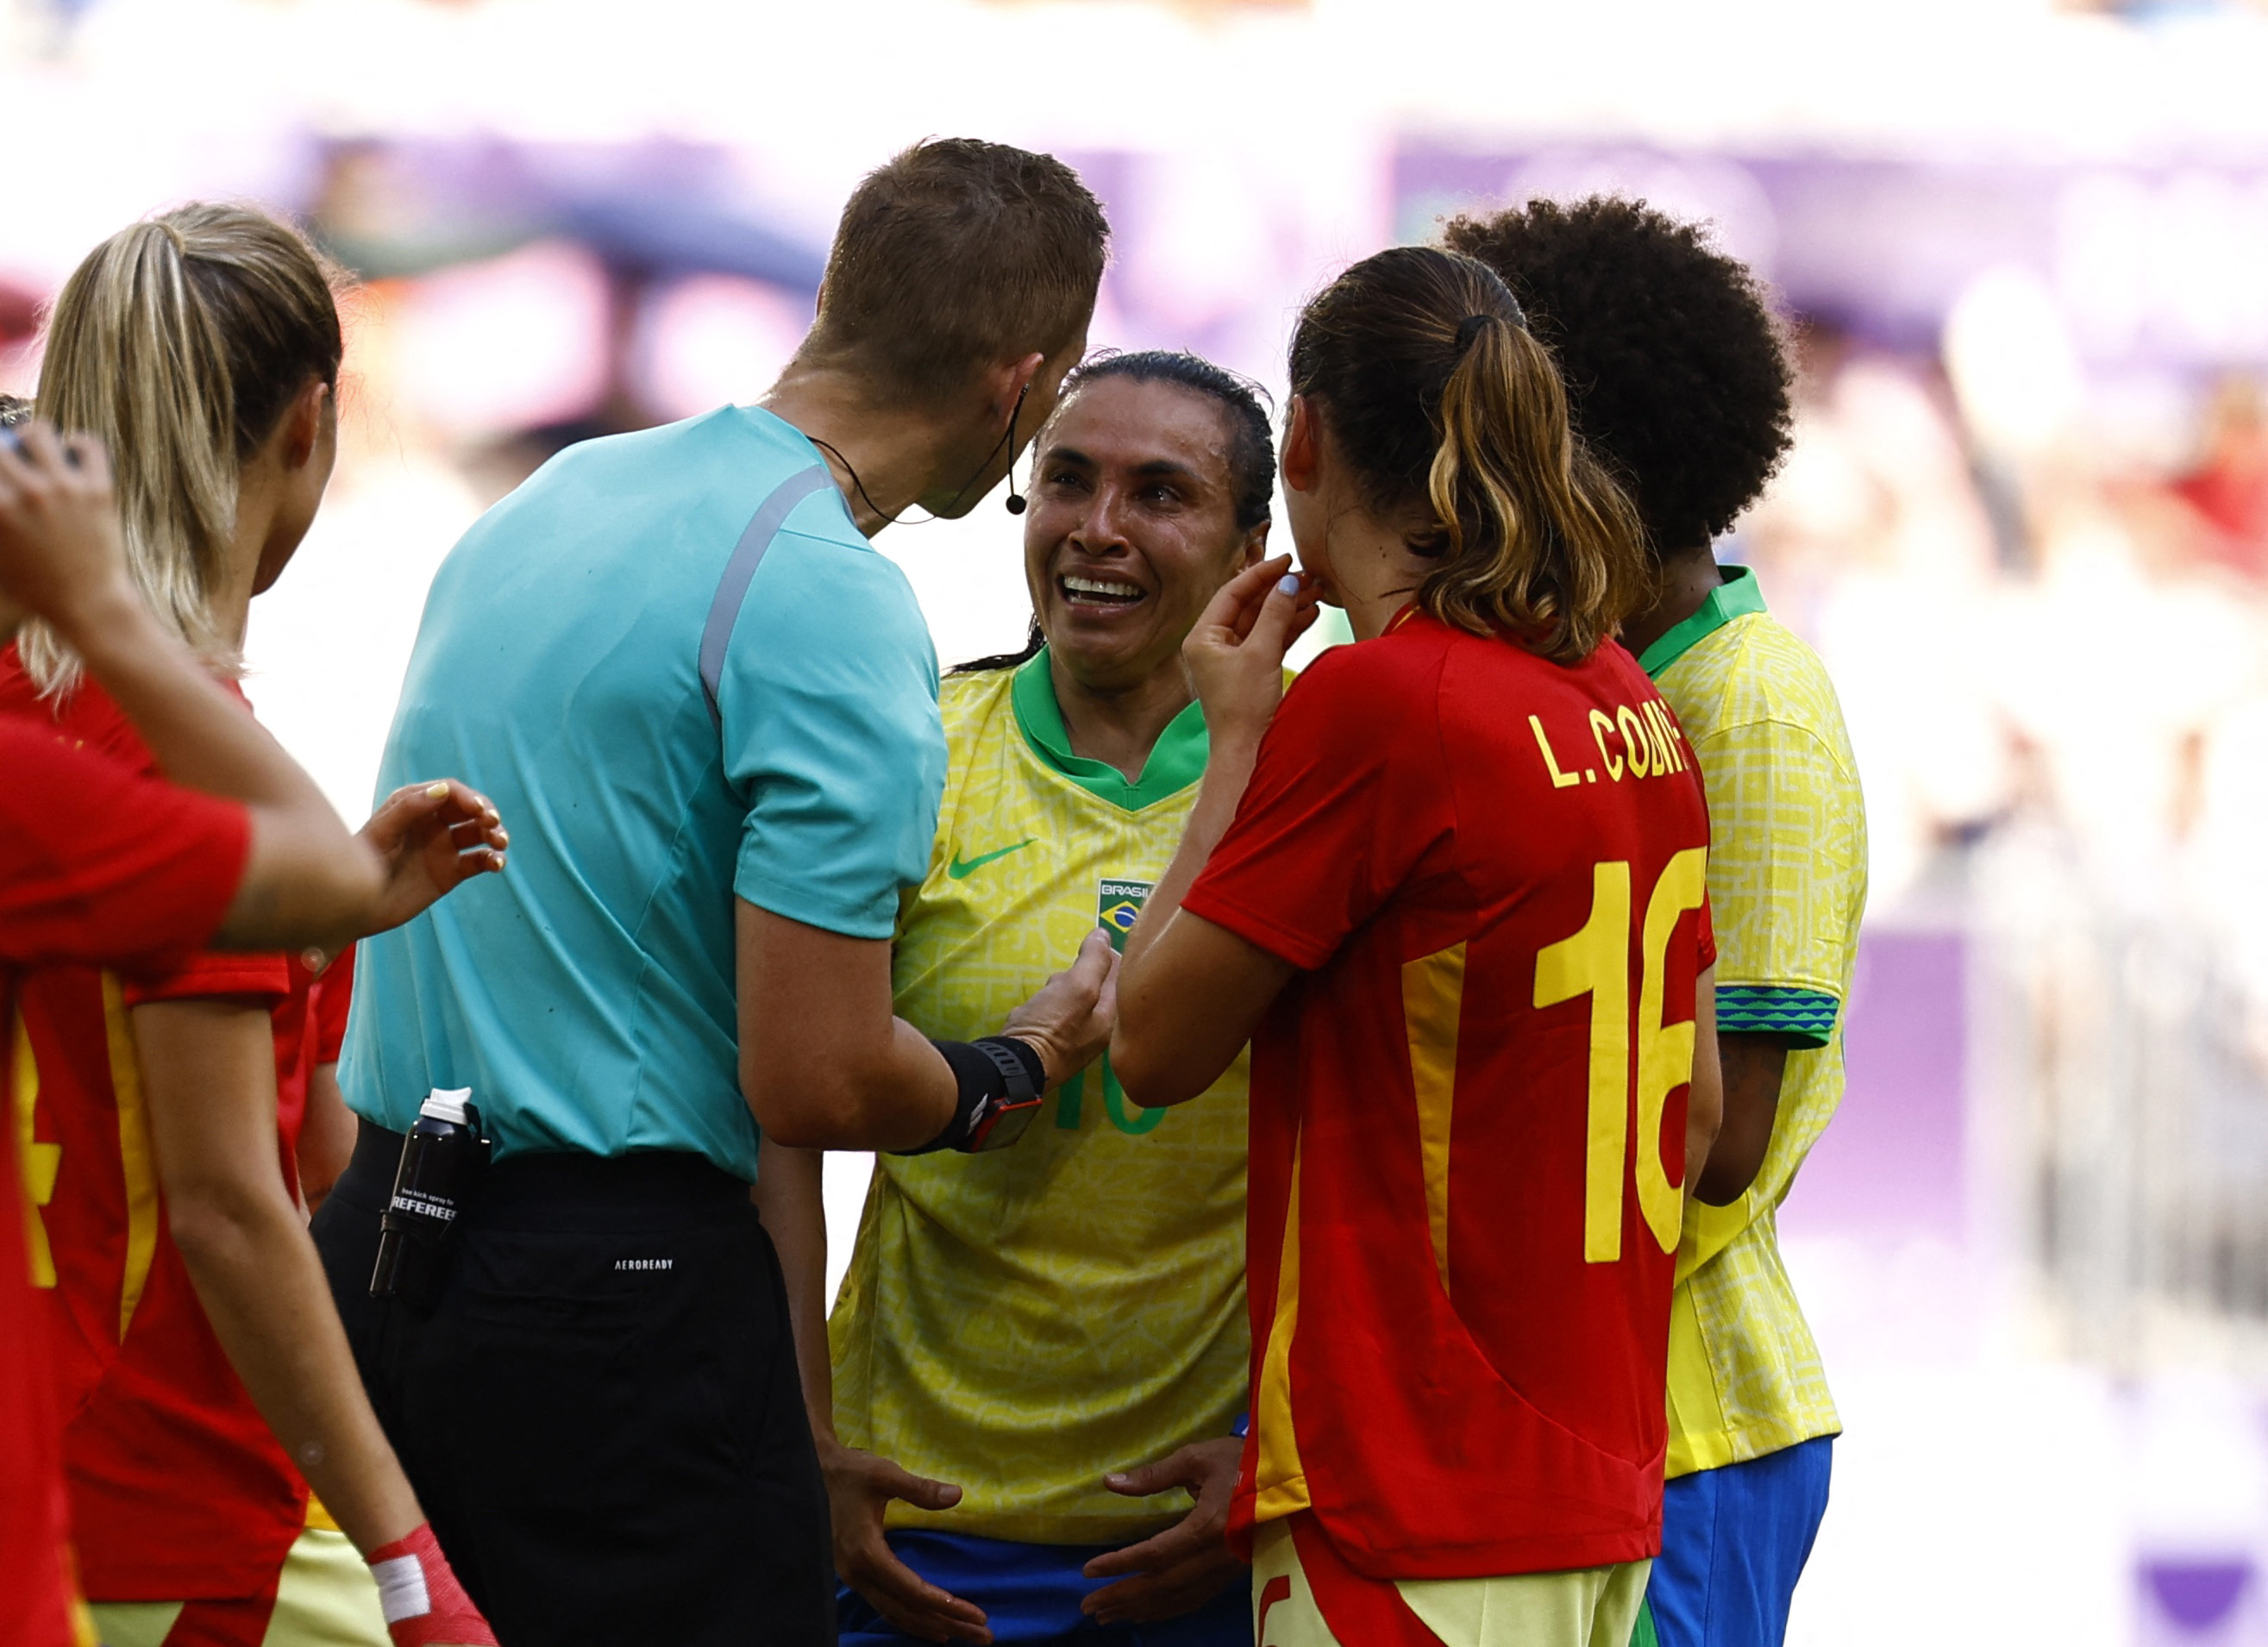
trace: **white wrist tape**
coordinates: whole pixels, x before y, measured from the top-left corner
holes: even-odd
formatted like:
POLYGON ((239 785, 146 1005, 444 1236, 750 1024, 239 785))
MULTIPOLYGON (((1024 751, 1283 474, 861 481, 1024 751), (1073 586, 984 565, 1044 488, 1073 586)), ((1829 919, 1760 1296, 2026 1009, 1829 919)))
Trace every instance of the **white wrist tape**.
POLYGON ((372 1563, 371 1570, 377 1582, 384 1620, 390 1626, 401 1621, 425 1615, 431 1611, 431 1601, 421 1559, 413 1554, 372 1563))

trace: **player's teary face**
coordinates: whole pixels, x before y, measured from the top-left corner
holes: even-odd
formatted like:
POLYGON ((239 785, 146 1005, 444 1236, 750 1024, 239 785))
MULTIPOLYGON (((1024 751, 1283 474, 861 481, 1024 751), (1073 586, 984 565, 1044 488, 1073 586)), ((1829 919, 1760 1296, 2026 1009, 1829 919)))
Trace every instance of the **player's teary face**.
POLYGON ((1179 645, 1219 585, 1260 553, 1266 529, 1241 532, 1236 527, 1226 414, 1211 398, 1174 384, 1106 378, 1075 391, 1037 442, 1025 540, 1027 581, 1043 632, 1055 654, 1082 683, 1106 690, 1129 687, 1162 669, 1179 669, 1179 645))

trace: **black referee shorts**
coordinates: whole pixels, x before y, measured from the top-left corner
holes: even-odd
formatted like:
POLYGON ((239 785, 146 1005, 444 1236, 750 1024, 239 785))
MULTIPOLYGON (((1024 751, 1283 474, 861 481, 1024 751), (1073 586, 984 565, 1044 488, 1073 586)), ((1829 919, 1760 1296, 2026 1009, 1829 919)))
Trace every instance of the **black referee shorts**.
POLYGON ((316 1217, 313 1230, 370 1398, 453 1567, 506 1647, 800 1647, 836 1641, 827 1501, 799 1388, 781 1271, 743 1184, 693 1154, 521 1156, 497 1164, 465 1213, 453 1268, 431 1316, 368 1297, 382 1205, 390 1194, 401 1138, 364 1123, 351 1165, 316 1217))

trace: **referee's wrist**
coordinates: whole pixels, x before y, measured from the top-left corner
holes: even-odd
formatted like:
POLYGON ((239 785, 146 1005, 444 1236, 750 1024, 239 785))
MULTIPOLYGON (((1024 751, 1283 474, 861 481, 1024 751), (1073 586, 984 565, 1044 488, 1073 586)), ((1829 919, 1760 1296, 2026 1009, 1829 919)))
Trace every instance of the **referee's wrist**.
POLYGON ((1035 1093, 1044 1093, 1048 1089, 1051 1080, 1043 1048, 1037 1039, 1025 1033, 1003 1033, 983 1039, 1005 1045, 1018 1055, 1035 1093))
POLYGON ((1045 1062, 1034 1041, 1024 1035, 993 1035, 971 1042, 933 1040, 932 1044, 954 1074, 957 1090, 954 1114, 941 1130, 924 1145, 891 1153, 916 1155, 942 1151, 981 1149, 1012 1141, 1027 1124, 1046 1086, 1045 1062), (1016 1114, 1016 1126, 1004 1132, 997 1130, 1004 1116, 1016 1114))

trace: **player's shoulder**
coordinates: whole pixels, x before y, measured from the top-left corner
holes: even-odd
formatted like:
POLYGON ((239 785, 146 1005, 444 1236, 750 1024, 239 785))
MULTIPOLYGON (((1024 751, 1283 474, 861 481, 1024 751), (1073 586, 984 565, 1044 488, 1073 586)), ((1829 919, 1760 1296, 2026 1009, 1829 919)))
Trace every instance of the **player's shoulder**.
POLYGON ((688 544, 725 552, 777 487, 811 477, 776 528, 775 546, 799 536, 875 559, 810 443, 796 429, 761 408, 727 406, 689 419, 577 443, 557 452, 481 517, 460 541, 461 554, 550 561, 564 546, 602 545, 612 552, 597 558, 652 570, 677 565, 713 576, 704 555, 685 555, 688 544))
POLYGON ((1581 713, 1602 709, 1611 716, 1618 707, 1640 705, 1659 695, 1635 659, 1616 640, 1603 640, 1581 659, 1569 662, 1546 656, 1506 635, 1484 636, 1452 629, 1440 651, 1444 710, 1454 719, 1494 728, 1506 736, 1526 738, 1525 710, 1550 714, 1555 708, 1581 713), (1524 706, 1522 714, 1506 717, 1504 710, 1513 702, 1524 706))
POLYGON ((0 767, 13 781, 0 787, 0 961, 9 965, 77 962, 136 970, 168 962, 210 934, 239 879, 251 827, 244 808, 230 801, 176 787, 85 747, 74 746, 48 728, 11 717, 0 720, 0 767))
POLYGON ((946 675, 940 682, 939 695, 939 713, 949 749, 957 754, 990 731, 997 730, 1008 710, 1016 670, 1008 667, 960 672, 946 675))
POLYGON ((1570 690, 1587 689, 1616 699, 1636 702, 1663 695, 1635 656, 1619 639, 1610 638, 1602 641, 1590 655, 1564 675, 1570 690), (1588 676, 1588 681, 1579 685, 1580 676, 1588 676))
POLYGON ((1398 717, 1429 703, 1460 633, 1418 612, 1377 637, 1335 645, 1316 655, 1290 682, 1285 700, 1286 707, 1298 702, 1300 715, 1326 714, 1351 716, 1360 721, 1398 717))
POLYGON ((1678 705, 1692 737, 1709 739, 1735 733, 1742 728, 1769 724, 1808 732, 1849 763, 1848 735, 1838 698, 1824 663, 1807 643, 1766 611, 1742 614, 1700 641, 1664 672, 1661 686, 1673 699, 1690 700, 1678 705))
POLYGON ((688 473, 699 470, 698 456, 716 441, 703 438, 703 426, 712 423, 714 415, 580 441, 557 451, 487 510, 467 533, 465 542, 474 544, 512 534, 518 526, 551 532, 559 521, 615 516, 681 486, 688 473))
POLYGON ((0 716, 0 769, 8 772, 11 782, 4 787, 11 806, 22 805, 26 816, 69 792, 107 784, 122 789, 150 786, 155 780, 106 754, 76 741, 53 725, 19 716, 0 716))
MULTIPOLYGON (((11 645, 0 658, 0 716, 33 727, 69 747, 95 751, 138 772, 152 769, 155 764, 138 732, 100 684, 84 675, 66 691, 52 695, 44 695, 11 645)), ((241 699, 241 691, 229 681, 227 687, 241 699)))
POLYGON ((11 779, 0 790, 0 854, 11 861, 26 853, 52 862, 56 845, 68 846, 89 812, 100 812, 107 803, 131 793, 136 777, 127 768, 67 742, 52 726, 11 716, 0 719, 0 767, 11 779))
POLYGON ((599 483, 637 489, 666 489, 712 467, 728 465, 777 471, 778 479, 814 467, 819 462, 806 439, 784 422, 757 408, 725 406, 699 415, 639 430, 581 441, 563 448, 541 465, 512 496, 543 496, 599 483))
POLYGON ((848 526, 838 495, 830 485, 826 497, 799 506, 792 518, 831 510, 852 543, 828 529, 783 529, 773 540, 743 595, 734 626, 733 653, 737 664, 753 656, 757 671, 775 678, 785 673, 837 682, 843 690, 902 689, 914 673, 922 677, 924 695, 934 699, 939 688, 938 662, 929 627, 911 584, 898 563, 874 551, 848 526))
POLYGON ((38 688, 24 665, 18 643, 11 642, 0 651, 0 713, 26 717, 39 702, 38 688))
POLYGON ((1769 611, 1742 614, 1724 628, 1735 658, 1734 668, 1741 683, 1749 689, 1786 696, 1832 690, 1824 664, 1813 648, 1769 611))

